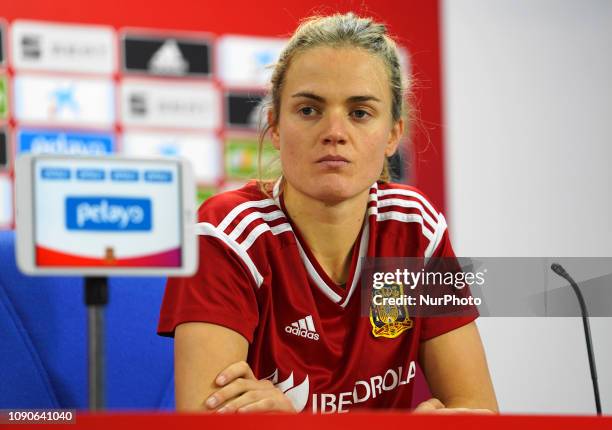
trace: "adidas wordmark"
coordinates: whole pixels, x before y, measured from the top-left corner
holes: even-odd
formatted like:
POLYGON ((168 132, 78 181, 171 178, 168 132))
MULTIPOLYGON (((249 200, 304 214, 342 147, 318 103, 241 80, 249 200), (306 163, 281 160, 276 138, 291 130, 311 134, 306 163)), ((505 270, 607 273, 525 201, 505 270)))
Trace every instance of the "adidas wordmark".
POLYGON ((285 332, 298 336, 317 341, 319 340, 319 335, 316 330, 314 326, 313 320, 311 315, 309 315, 304 318, 298 320, 285 327, 285 332))

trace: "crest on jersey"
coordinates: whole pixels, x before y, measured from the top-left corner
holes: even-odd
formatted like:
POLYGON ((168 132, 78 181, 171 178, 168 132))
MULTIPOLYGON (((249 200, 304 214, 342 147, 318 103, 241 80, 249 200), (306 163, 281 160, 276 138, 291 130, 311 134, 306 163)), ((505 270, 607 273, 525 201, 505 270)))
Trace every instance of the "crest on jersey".
POLYGON ((400 299, 404 296, 402 283, 396 283, 394 284, 385 284, 381 289, 372 289, 372 295, 370 305, 370 321, 372 325, 372 334, 377 337, 395 338, 413 326, 413 321, 409 318, 407 305, 389 305, 388 302, 381 302, 380 298, 387 298, 400 299), (374 295, 380 295, 379 300, 376 300, 380 304, 375 304, 374 295))

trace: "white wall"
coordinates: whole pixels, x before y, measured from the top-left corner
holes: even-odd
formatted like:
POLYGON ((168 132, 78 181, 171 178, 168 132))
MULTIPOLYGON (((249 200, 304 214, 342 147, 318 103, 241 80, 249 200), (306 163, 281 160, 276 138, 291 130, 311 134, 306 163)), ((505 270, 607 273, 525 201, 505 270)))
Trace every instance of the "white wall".
MULTIPOLYGON (((448 200, 448 217, 456 253, 465 256, 612 256, 612 0, 444 0, 442 10, 446 161, 448 200)), ((581 319, 576 318, 480 318, 479 323, 501 410, 507 412, 593 413, 594 405, 581 319)), ((593 318, 591 322, 604 413, 612 414, 612 318, 593 318)))

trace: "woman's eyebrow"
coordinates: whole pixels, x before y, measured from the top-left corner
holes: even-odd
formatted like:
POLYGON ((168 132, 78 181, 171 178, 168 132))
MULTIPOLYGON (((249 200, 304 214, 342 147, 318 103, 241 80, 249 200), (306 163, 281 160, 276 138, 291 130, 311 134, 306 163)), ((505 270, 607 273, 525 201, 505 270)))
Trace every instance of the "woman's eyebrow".
MULTIPOLYGON (((378 102, 382 102, 379 98, 371 95, 358 95, 352 96, 347 98, 347 102, 352 103, 357 103, 371 101, 378 102)), ((310 92, 299 92, 292 95, 291 97, 294 98, 302 97, 314 100, 320 102, 325 102, 325 98, 310 92)))
POLYGON ((378 98, 374 96, 370 95, 360 95, 356 96, 352 96, 347 99, 348 102, 353 103, 367 102, 370 101, 380 102, 382 101, 378 98))
POLYGON ((307 98, 320 102, 325 102, 324 98, 320 96, 310 92, 300 92, 296 93, 291 96, 292 98, 296 98, 300 97, 307 98))

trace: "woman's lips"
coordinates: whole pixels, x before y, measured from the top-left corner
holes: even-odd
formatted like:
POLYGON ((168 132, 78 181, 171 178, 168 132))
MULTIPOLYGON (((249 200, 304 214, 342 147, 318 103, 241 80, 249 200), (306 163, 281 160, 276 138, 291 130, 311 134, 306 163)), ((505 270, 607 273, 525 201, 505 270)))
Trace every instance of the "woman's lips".
POLYGON ((329 155, 322 157, 318 161, 317 159, 317 164, 323 167, 328 168, 341 168, 347 166, 350 162, 345 158, 338 155, 329 155))

